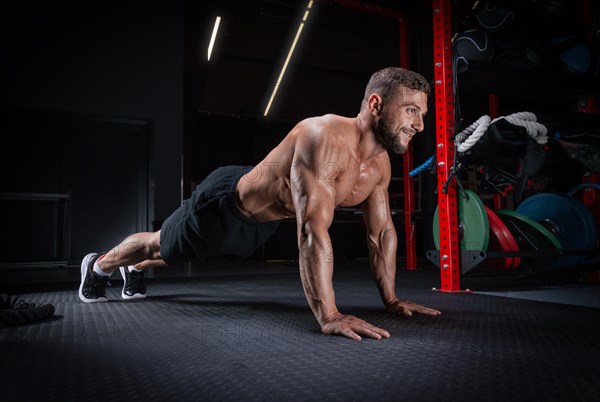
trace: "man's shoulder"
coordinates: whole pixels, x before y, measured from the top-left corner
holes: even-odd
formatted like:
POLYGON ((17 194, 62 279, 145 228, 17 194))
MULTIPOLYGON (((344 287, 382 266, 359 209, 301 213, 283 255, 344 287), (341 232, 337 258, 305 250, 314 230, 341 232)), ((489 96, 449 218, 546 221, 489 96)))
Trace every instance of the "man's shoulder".
POLYGON ((329 127, 335 127, 341 124, 349 124, 354 119, 334 114, 323 114, 325 115, 314 116, 305 118, 298 123, 298 126, 309 127, 317 129, 321 129, 329 127))
POLYGON ((324 115, 307 118, 298 123, 296 128, 299 134, 313 140, 318 140, 322 141, 338 139, 338 137, 347 131, 353 124, 354 119, 333 114, 328 114, 324 115))
POLYGON ((348 142, 346 137, 347 127, 351 125, 346 118, 335 115, 325 115, 306 119, 299 123, 293 132, 294 146, 294 152, 298 157, 300 155, 313 161, 334 160, 340 161, 342 157, 348 153, 348 142))

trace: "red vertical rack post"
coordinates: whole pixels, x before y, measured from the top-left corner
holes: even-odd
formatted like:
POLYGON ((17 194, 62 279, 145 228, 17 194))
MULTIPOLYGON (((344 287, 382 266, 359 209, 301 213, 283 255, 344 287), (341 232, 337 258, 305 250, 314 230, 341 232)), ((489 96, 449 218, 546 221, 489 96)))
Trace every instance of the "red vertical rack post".
MULTIPOLYGON (((590 211, 596 220, 598 227, 598 233, 600 233, 600 191, 593 187, 583 189, 582 202, 590 211)), ((589 95, 587 98, 581 99, 578 106, 578 110, 583 113, 600 113, 595 97, 589 95)), ((587 172, 582 179, 582 183, 589 183, 600 184, 600 173, 591 171, 593 172, 587 172)), ((600 244, 600 238, 596 240, 596 245, 600 244)))
POLYGON ((492 93, 488 94, 488 108, 489 114, 492 119, 495 118, 499 117, 500 108, 498 95, 495 93, 492 93))
MULTIPOLYGON (((598 233, 600 233, 600 192, 596 188, 590 187, 582 190, 583 194, 582 199, 583 204, 588 208, 596 220, 598 227, 598 233)), ((592 172, 587 175, 583 177, 583 183, 587 183, 600 184, 600 174, 597 172, 592 172)), ((596 240, 598 246, 600 243, 600 238, 596 240)))
MULTIPOLYGON (((582 202, 590 211, 596 220, 599 234, 600 232, 600 191, 593 187, 583 189, 582 202)), ((580 112, 587 113, 600 113, 595 97, 589 95, 586 99, 581 99, 578 108, 580 112)), ((582 183, 589 183, 600 184, 600 173, 592 171, 587 173, 582 179, 582 183)), ((588 272, 588 281, 591 283, 600 283, 600 270, 588 272)), ((596 246, 600 246, 600 234, 596 241, 596 246)))
MULTIPOLYGON (((405 270, 417 270, 417 263, 416 240, 415 236, 413 216, 415 209, 414 182, 412 178, 409 174, 413 167, 413 147, 411 142, 408 148, 403 155, 403 184, 405 243, 406 253, 405 270)), ((404 11, 400 12, 399 19, 400 49, 400 66, 404 68, 410 68, 409 57, 409 46, 408 31, 405 18, 404 11)))
MULTIPOLYGON (((599 234, 600 232, 600 200, 599 191, 594 187, 583 189, 582 203, 592 212, 598 223, 599 234)), ((596 100, 593 96, 588 96, 587 98, 580 100, 578 107, 579 111, 583 113, 600 113, 596 100)), ((600 175, 596 172, 587 172, 585 176, 581 179, 585 183, 592 183, 596 184, 600 183, 600 175)), ((597 239, 597 244, 600 243, 600 239, 597 239)))
MULTIPOLYGON (((600 233, 600 194, 597 189, 591 187, 583 190, 582 201, 585 206, 591 211, 596 221, 600 233)), ((581 0, 578 4, 577 15, 580 22, 585 26, 590 28, 587 35, 587 39, 591 41, 593 17, 591 0, 581 0)), ((595 96, 589 96, 580 100, 578 107, 579 111, 585 113, 598 113, 599 111, 595 96)), ((582 183, 594 183, 598 184, 600 181, 600 174, 594 171, 586 173, 582 179, 582 183)), ((588 281, 591 283, 600 283, 600 270, 588 272, 588 281)), ((596 246, 600 245, 600 235, 596 240, 596 246)))
POLYGON ((460 247, 458 235, 458 220, 456 183, 452 182, 447 188, 447 193, 443 191, 444 185, 448 179, 450 171, 454 161, 454 145, 452 139, 454 128, 454 107, 452 54, 451 35, 451 0, 433 0, 433 15, 435 102, 436 124, 438 195, 438 202, 440 257, 441 291, 449 292, 460 291, 460 247))
MULTIPOLYGON (((586 207, 590 210, 597 221, 598 227, 600 230, 600 197, 597 189, 592 187, 584 189, 582 197, 582 201, 586 207)), ((592 4, 591 0, 582 0, 576 4, 577 8, 577 15, 578 19, 585 27, 589 27, 588 37, 591 41, 593 19, 592 4)), ((579 100, 578 108, 579 112, 586 113, 600 113, 595 96, 588 96, 579 100)), ((582 183, 593 183, 598 184, 600 176, 597 172, 587 172, 582 179, 582 183)), ((597 245, 600 241, 596 238, 597 245)))

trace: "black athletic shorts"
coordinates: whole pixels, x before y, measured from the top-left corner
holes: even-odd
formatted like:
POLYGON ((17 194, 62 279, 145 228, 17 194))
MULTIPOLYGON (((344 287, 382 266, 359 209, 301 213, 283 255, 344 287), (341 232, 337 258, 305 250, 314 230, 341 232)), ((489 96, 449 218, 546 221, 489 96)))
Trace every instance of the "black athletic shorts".
POLYGON ((226 166, 217 169, 206 177, 196 188, 191 197, 187 200, 165 220, 161 228, 160 241, 160 257, 168 264, 175 264, 197 259, 219 256, 224 256, 239 260, 248 258, 273 235, 279 225, 279 221, 260 222, 243 214, 235 202, 236 186, 241 177, 253 168, 250 166, 226 166))

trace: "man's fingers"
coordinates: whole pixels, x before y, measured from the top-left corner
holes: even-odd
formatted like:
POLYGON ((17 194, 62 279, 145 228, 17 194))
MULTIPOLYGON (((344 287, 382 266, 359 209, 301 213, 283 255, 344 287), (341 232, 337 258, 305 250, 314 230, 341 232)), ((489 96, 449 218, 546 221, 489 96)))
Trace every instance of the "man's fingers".
POLYGON ((421 306, 418 306, 413 310, 421 314, 436 315, 440 315, 441 313, 440 311, 433 309, 421 306))
POLYGON ((341 334, 351 339, 357 340, 361 340, 362 339, 360 335, 359 335, 355 332, 349 329, 348 330, 342 331, 341 334))
POLYGON ((342 319, 330 324, 323 329, 325 333, 342 335, 351 339, 359 340, 365 337, 376 339, 389 338, 390 334, 386 330, 377 327, 365 321, 352 316, 346 316, 342 319))
POLYGON ((361 336, 356 332, 354 330, 350 325, 345 325, 338 322, 336 323, 329 324, 323 328, 323 333, 331 335, 341 335, 351 339, 358 340, 362 340, 361 336))
POLYGON ((355 329, 355 331, 360 333, 362 335, 371 338, 376 339, 389 338, 391 334, 385 330, 372 325, 365 322, 367 324, 355 329))
POLYGON ((405 315, 406 316, 411 316, 415 313, 425 314, 430 315, 440 315, 441 313, 440 311, 419 305, 418 304, 406 301, 400 301, 396 306, 396 308, 400 307, 401 308, 396 310, 396 311, 405 315))
POLYGON ((391 336, 389 332, 383 329, 379 329, 380 333, 380 335, 384 338, 390 338, 390 336, 391 336))
POLYGON ((382 335, 372 330, 364 328, 359 329, 357 331, 361 333, 363 336, 375 339, 381 339, 382 337, 382 335))

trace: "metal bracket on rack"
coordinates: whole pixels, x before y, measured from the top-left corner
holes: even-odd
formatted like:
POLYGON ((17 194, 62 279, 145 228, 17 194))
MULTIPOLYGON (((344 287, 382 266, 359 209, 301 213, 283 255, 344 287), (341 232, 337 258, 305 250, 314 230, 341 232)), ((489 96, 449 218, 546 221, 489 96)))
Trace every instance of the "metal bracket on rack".
MULTIPOLYGON (((461 250, 461 275, 463 275, 475 268, 482 262, 486 259, 486 252, 481 250, 461 250)), ((430 250, 426 252, 427 258, 434 264, 439 268, 444 269, 443 264, 440 264, 440 255, 439 250, 430 250)))
POLYGON ((449 175, 442 188, 442 193, 446 194, 449 186, 453 179, 456 180, 456 183, 460 191, 461 196, 466 199, 468 199, 468 195, 465 193, 464 188, 462 182, 462 178, 460 174, 464 167, 460 162, 456 162, 450 169, 449 175))

